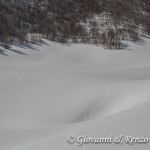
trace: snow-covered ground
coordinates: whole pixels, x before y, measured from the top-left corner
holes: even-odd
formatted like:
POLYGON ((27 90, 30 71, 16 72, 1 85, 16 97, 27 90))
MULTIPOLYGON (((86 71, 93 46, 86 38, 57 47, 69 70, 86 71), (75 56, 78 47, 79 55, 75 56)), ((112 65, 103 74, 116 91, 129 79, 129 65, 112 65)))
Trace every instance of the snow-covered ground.
POLYGON ((129 135, 133 137, 150 137, 150 37, 142 37, 139 43, 133 44, 129 41, 125 41, 123 45, 125 49, 119 50, 105 50, 99 46, 95 46, 86 44, 71 44, 63 45, 45 40, 40 44, 33 44, 21 46, 15 45, 9 50, 5 50, 0 47, 0 150, 80 150, 78 149, 87 150, 149 150, 150 146, 150 142, 143 144, 134 143, 132 146, 125 141, 121 144, 114 143, 114 138, 123 135, 123 139, 129 135), (67 143, 67 136, 71 134, 78 138, 79 136, 90 137, 112 137, 113 143, 85 144, 78 146, 78 139, 72 144, 67 143))

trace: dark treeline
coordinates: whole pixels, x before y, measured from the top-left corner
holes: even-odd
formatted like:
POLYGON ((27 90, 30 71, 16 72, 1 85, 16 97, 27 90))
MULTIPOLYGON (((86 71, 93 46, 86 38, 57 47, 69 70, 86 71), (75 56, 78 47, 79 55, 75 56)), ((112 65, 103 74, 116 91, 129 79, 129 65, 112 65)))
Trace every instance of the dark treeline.
POLYGON ((150 0, 31 0, 0 0, 0 42, 4 44, 4 45, 8 45, 13 42, 28 42, 27 34, 39 34, 48 39, 54 41, 58 41, 62 43, 65 43, 69 41, 74 42, 80 42, 87 43, 100 44, 108 48, 120 48, 121 40, 128 39, 132 39, 135 43, 138 39, 138 35, 140 31, 150 36, 150 0))

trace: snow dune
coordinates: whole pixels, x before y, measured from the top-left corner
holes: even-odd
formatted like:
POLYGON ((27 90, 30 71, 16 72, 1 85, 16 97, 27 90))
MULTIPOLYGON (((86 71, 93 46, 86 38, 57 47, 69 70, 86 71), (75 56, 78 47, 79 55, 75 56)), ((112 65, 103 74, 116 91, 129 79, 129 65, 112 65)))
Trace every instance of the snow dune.
POLYGON ((150 37, 143 37, 139 43, 133 44, 129 41, 125 41, 123 45, 126 46, 124 50, 105 50, 98 46, 79 44, 73 44, 63 45, 45 40, 40 44, 25 45, 21 46, 15 45, 9 50, 0 49, 0 150, 61 150, 73 150, 82 149, 89 150, 93 149, 114 150, 120 149, 125 150, 129 149, 134 150, 148 150, 150 146, 149 143, 145 144, 137 144, 130 146, 126 144, 119 145, 115 144, 86 144, 82 147, 78 147, 77 143, 69 145, 66 141, 66 136, 73 133, 76 137, 81 135, 96 136, 112 136, 122 135, 143 136, 150 137, 149 129, 150 125, 149 117, 150 113, 150 49, 150 37))

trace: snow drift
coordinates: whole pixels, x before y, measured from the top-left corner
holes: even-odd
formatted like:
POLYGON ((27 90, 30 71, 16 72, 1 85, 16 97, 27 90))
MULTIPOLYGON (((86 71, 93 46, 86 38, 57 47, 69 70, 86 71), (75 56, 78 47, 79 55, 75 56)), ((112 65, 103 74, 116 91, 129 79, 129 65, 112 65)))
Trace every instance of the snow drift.
POLYGON ((149 127, 150 127, 149 115, 150 97, 150 37, 142 37, 138 43, 132 45, 130 41, 126 41, 122 44, 126 49, 118 50, 105 50, 101 47, 85 44, 71 44, 63 45, 45 40, 41 44, 23 45, 15 45, 9 50, 0 49, 0 150, 7 150, 69 150, 84 149, 89 150, 93 149, 114 150, 120 149, 125 150, 129 149, 136 150, 148 150, 150 146, 149 143, 145 144, 135 144, 131 146, 128 144, 85 144, 81 147, 78 147, 77 143, 71 144, 67 144, 66 139, 67 135, 72 134, 77 137, 81 135, 94 136, 111 136, 126 135, 150 137, 149 127))

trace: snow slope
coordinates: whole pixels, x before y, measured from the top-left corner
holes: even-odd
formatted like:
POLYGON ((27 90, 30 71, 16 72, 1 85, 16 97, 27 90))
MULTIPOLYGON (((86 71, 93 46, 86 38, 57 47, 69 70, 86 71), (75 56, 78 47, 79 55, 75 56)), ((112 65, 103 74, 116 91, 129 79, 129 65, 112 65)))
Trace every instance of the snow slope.
POLYGON ((85 144, 79 147, 77 142, 71 144, 67 144, 66 137, 72 133, 76 138, 81 135, 93 137, 107 137, 112 135, 114 137, 121 135, 125 136, 129 135, 137 137, 150 137, 150 60, 150 37, 142 37, 138 43, 132 45, 130 41, 125 41, 123 45, 126 49, 118 50, 105 50, 99 46, 80 44, 73 44, 63 45, 45 40, 41 44, 23 45, 15 45, 9 50, 0 49, 0 150, 75 150, 79 149, 88 150, 119 150, 117 149, 126 150, 149 150, 150 146, 150 142, 146 144, 133 144, 132 146, 128 144, 85 144))

